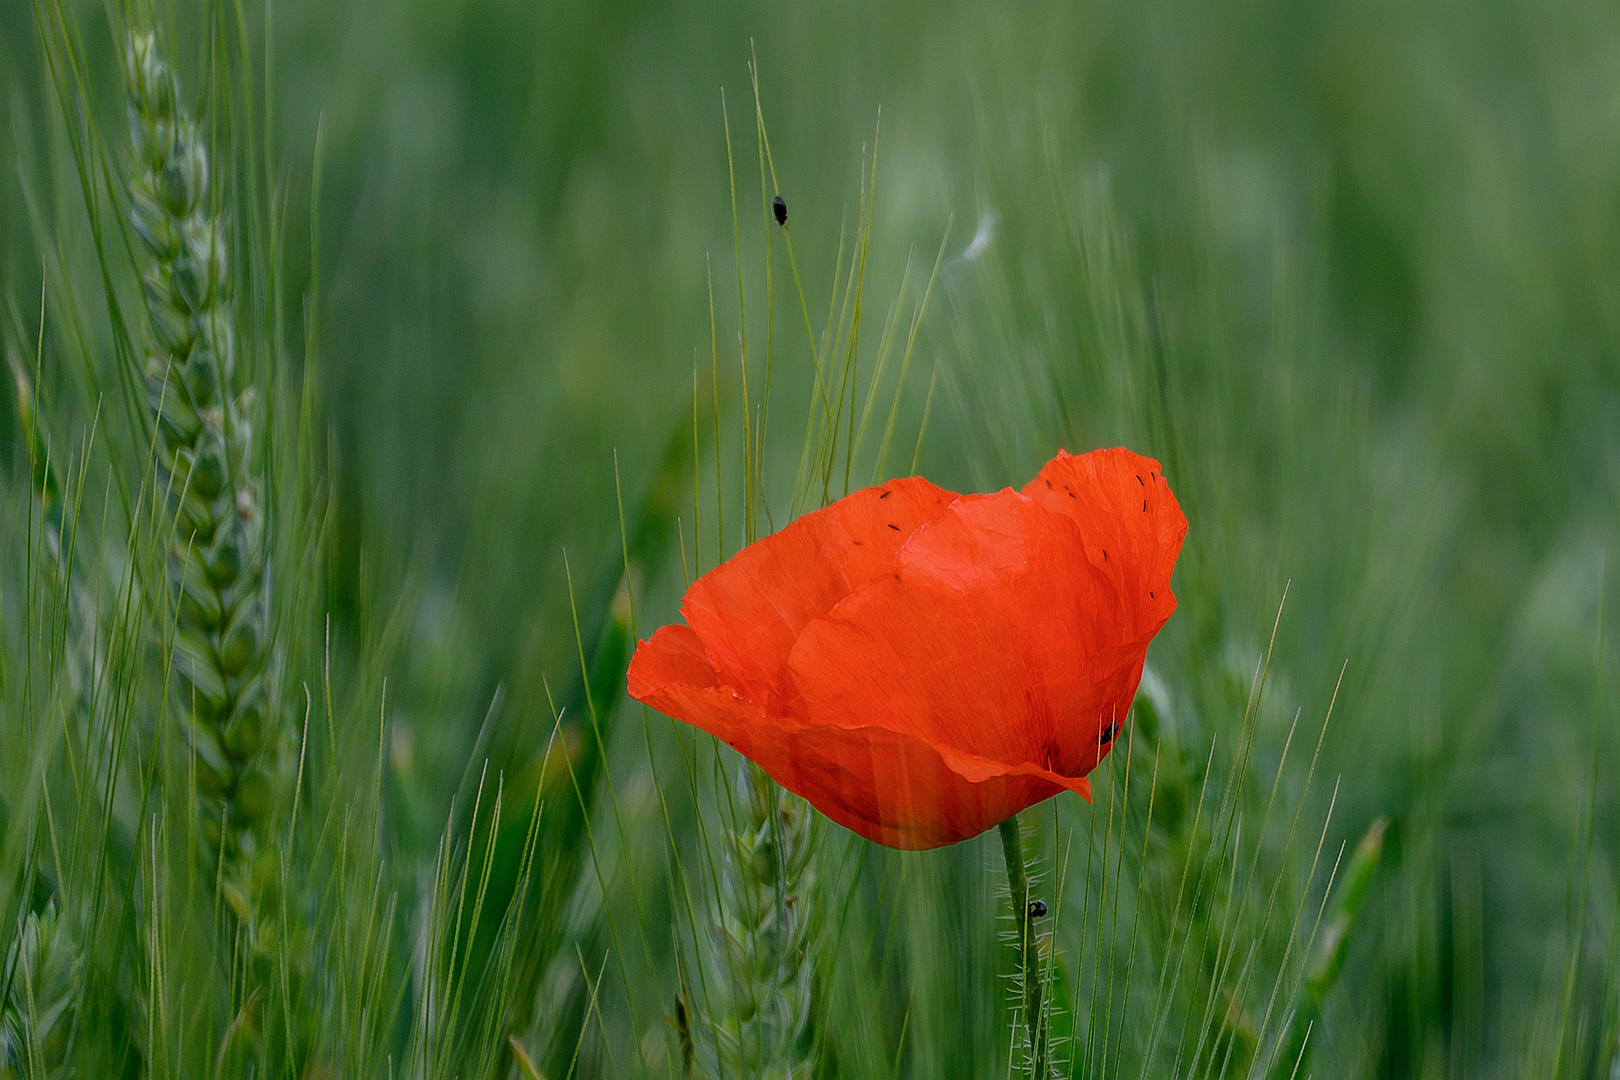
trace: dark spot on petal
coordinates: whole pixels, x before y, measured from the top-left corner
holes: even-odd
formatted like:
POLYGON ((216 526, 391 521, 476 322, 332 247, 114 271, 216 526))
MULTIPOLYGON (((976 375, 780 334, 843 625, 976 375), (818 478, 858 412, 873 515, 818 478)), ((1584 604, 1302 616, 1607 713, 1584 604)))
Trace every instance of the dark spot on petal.
POLYGON ((1154 598, 1155 594, 1151 591, 1150 592, 1150 598, 1154 598))
POLYGON ((903 531, 896 525, 890 523, 887 527, 895 531, 903 531))
POLYGON ((880 494, 879 498, 882 499, 889 497, 892 492, 890 490, 886 489, 880 494))
POLYGON ((1143 512, 1147 512, 1148 508, 1148 504, 1146 500, 1144 500, 1143 508, 1143 512))
POLYGON ((1136 477, 1140 485, 1145 486, 1145 482, 1142 479, 1139 474, 1136 477))
POLYGON ((864 546, 863 542, 857 540, 853 542, 854 546, 864 546))
POLYGON ((1097 741, 1099 746, 1105 746, 1111 743, 1118 732, 1119 726, 1118 722, 1111 720, 1102 730, 1097 741))
POLYGON ((1108 556, 1105 548, 1102 553, 1105 561, 1108 561, 1108 556))
POLYGON ((1046 486, 1050 489, 1054 486, 1048 478, 1046 481, 1045 479, 1046 486))

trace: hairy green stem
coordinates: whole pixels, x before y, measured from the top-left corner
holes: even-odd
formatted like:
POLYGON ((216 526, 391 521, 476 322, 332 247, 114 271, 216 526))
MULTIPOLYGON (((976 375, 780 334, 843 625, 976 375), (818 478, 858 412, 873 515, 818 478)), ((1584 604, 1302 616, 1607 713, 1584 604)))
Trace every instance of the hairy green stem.
POLYGON ((1018 981, 1021 988, 1023 1013, 1029 1039, 1027 1075, 1035 1080, 1045 1080, 1048 1074, 1048 1052, 1039 951, 1035 933, 1036 902, 1031 900, 1017 815, 999 824, 999 831, 1002 843, 1016 930, 1015 934, 1019 968, 1018 981))

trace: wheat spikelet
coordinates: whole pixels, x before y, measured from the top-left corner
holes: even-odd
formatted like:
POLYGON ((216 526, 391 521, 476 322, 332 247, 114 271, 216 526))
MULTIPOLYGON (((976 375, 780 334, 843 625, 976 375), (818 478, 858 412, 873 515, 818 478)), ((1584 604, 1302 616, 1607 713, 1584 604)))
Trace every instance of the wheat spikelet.
POLYGON ((801 798, 783 793, 761 769, 749 762, 741 789, 721 891, 717 946, 725 986, 708 1014, 717 1075, 758 1077, 773 1080, 809 1077, 813 1066, 813 1054, 802 1045, 810 1021, 813 968, 809 958, 814 920, 810 893, 813 885, 813 821, 809 806, 801 798))
POLYGON ((53 902, 39 913, 29 911, 0 971, 7 990, 0 1014, 0 1080, 18 1080, 22 1077, 50 1080, 71 1075, 72 1038, 77 1017, 82 953, 53 902))
POLYGON ((290 786, 291 734, 275 702, 276 657, 269 636, 264 537, 259 486, 255 478, 251 391, 233 394, 235 347, 226 223, 210 203, 209 158, 198 128, 180 107, 177 77, 161 56, 153 34, 131 34, 124 55, 133 156, 129 191, 132 221, 149 258, 142 277, 152 339, 143 377, 158 431, 159 480, 168 491, 175 522, 168 555, 170 586, 177 605, 173 655, 175 697, 194 756, 205 838, 216 861, 222 895, 255 952, 263 951, 278 861, 270 843, 290 786))

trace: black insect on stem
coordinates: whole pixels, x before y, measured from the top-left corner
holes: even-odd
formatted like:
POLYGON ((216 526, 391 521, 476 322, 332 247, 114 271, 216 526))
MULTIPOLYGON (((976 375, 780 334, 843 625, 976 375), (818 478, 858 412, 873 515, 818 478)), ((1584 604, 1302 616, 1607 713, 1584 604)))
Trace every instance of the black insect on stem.
POLYGON ((1038 919, 1044 917, 1047 913, 1048 909, 1044 900, 1038 899, 1034 899, 1029 902, 1028 907, 1029 917, 1032 919, 1038 919))
POLYGON ((772 206, 775 219, 779 226, 785 226, 788 214, 786 200, 778 194, 773 200, 772 206))

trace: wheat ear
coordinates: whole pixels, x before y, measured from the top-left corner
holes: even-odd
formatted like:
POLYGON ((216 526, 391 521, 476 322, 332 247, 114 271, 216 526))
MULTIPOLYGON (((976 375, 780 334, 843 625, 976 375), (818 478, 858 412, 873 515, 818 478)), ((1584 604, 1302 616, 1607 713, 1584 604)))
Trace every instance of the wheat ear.
POLYGON ((26 1077, 54 1080, 71 1076, 72 1039, 78 1010, 81 952, 53 902, 41 912, 29 911, 0 971, 6 990, 0 1013, 0 1080, 17 1080, 26 1077))
POLYGON ((804 1046, 811 1013, 813 967, 809 959, 813 924, 813 819, 809 806, 802 799, 784 792, 757 765, 748 764, 743 778, 722 883, 717 941, 726 990, 718 992, 707 1017, 719 1076, 752 1076, 774 1080, 809 1077, 813 1066, 813 1049, 804 1046))
POLYGON ((208 154, 197 126, 180 106, 177 76, 162 58, 153 33, 130 35, 124 61, 133 155, 129 193, 133 225, 148 256, 142 280, 152 333, 143 378, 158 430, 159 479, 168 491, 175 523, 168 554, 170 586, 176 603, 173 661, 177 705, 194 755, 205 837, 214 858, 222 895, 254 951, 262 951, 278 864, 271 841, 290 787, 291 735, 276 705, 274 652, 269 633, 264 534, 254 455, 251 391, 234 394, 235 343, 226 224, 210 199, 208 154))

